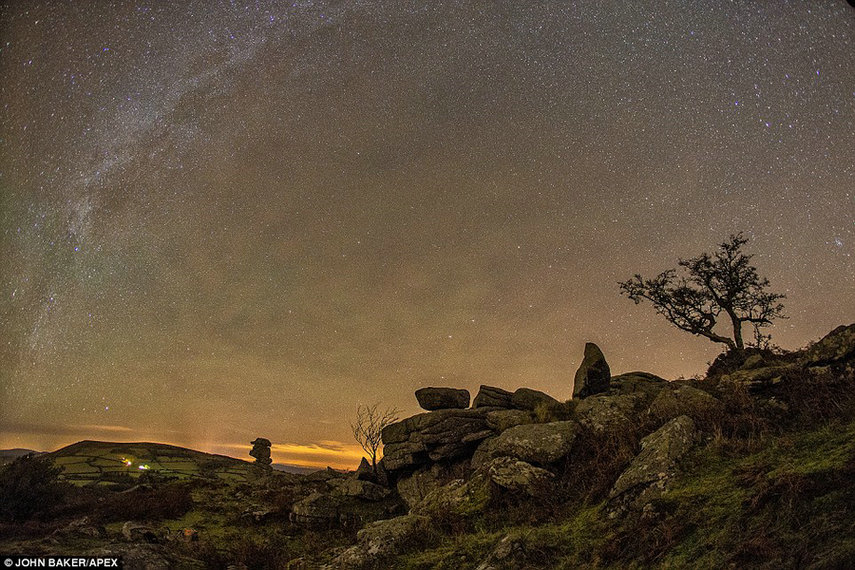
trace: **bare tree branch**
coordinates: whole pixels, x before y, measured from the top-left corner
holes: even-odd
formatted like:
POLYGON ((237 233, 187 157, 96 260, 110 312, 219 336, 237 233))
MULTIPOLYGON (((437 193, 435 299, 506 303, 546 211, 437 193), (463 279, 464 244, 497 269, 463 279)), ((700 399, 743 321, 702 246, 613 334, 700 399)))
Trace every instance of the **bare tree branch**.
POLYGON ((399 412, 396 408, 388 408, 382 411, 378 410, 378 403, 369 406, 360 404, 357 409, 356 421, 351 426, 354 437, 368 455, 375 473, 377 468, 377 454, 382 442, 381 435, 383 428, 397 421, 399 412))

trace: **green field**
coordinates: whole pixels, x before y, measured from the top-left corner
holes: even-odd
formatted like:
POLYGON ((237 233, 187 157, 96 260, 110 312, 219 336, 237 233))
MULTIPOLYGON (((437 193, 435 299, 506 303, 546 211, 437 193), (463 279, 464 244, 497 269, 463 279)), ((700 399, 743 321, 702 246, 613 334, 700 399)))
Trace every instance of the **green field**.
POLYGON ((82 441, 49 454, 54 463, 63 469, 63 475, 66 480, 77 485, 96 484, 100 482, 128 478, 138 478, 147 473, 154 475, 179 479, 216 479, 234 482, 245 482, 255 467, 251 463, 224 456, 204 453, 170 445, 151 443, 121 443, 82 441))

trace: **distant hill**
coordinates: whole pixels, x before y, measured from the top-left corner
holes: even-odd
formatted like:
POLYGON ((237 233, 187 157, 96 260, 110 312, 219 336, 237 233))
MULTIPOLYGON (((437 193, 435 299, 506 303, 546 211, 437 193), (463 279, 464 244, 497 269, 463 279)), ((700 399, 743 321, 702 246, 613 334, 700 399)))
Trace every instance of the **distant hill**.
POLYGON ((272 466, 273 469, 278 471, 295 474, 302 475, 313 473, 323 469, 317 468, 307 467, 288 464, 278 463, 273 463, 272 466))
POLYGON ((77 484, 101 483, 112 480, 135 478, 147 473, 180 479, 205 478, 217 478, 236 482, 246 480, 254 468, 251 463, 223 455, 211 454, 166 444, 146 442, 132 443, 121 443, 84 440, 47 454, 55 464, 63 468, 65 479, 77 484))
POLYGON ((0 466, 11 462, 20 457, 27 455, 31 453, 39 455, 45 452, 38 452, 33 450, 20 448, 12 448, 14 449, 0 450, 0 466))

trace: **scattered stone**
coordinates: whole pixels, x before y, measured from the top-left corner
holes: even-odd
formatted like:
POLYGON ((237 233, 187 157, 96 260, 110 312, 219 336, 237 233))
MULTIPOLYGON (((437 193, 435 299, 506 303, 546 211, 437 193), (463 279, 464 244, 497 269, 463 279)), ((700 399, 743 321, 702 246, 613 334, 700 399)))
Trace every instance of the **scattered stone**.
POLYGON ((339 520, 339 516, 341 511, 341 502, 340 498, 325 493, 314 492, 307 497, 293 504, 292 507, 291 519, 293 522, 311 525, 325 525, 339 520))
POLYGON ((523 567, 525 556, 524 539, 517 533, 512 533, 503 537, 498 543, 495 548, 482 563, 478 566, 476 570, 502 570, 523 567))
POLYGON ((152 527, 131 521, 128 521, 123 524, 121 532, 123 537, 130 542, 141 542, 154 543, 158 541, 156 532, 152 527))
POLYGON ((573 398, 585 398, 591 395, 604 392, 609 389, 610 379, 610 369, 600 348, 595 343, 586 343, 583 360, 575 375, 573 393, 573 398))
POLYGON ((354 475, 357 480, 361 480, 375 482, 375 474, 373 469, 364 456, 360 462, 360 464, 354 474, 354 475))
POLYGON ((630 508, 641 512, 647 504, 665 494, 674 475, 677 461, 690 450, 695 442, 697 434, 695 424, 691 418, 684 415, 673 419, 641 441, 641 451, 617 480, 610 492, 609 497, 618 510, 611 512, 615 514, 622 508, 630 508))
POLYGON ((493 407, 500 408, 512 408, 511 401, 512 393, 503 389, 485 385, 481 385, 478 393, 474 399, 472 405, 473 408, 493 407))
POLYGON ((485 443, 480 455, 481 461, 503 456, 515 458, 536 465, 548 465, 568 455, 578 432, 579 424, 573 420, 540 424, 529 424, 512 427, 485 443))
POLYGON ((442 387, 427 387, 416 390, 415 395, 420 406, 426 410, 457 409, 463 409, 469 407, 470 397, 468 390, 442 387))
POLYGON ((103 526, 94 524, 89 517, 86 516, 72 521, 64 527, 56 530, 50 535, 54 537, 60 536, 67 537, 96 538, 100 538, 106 535, 106 531, 103 526))
POLYGON ((252 519, 256 522, 261 522, 270 515, 276 511, 268 507, 255 506, 251 506, 242 513, 242 518, 252 519))
POLYGON ((253 441, 249 443, 254 446, 248 454, 256 459, 255 463, 264 466, 268 466, 272 463, 271 454, 271 441, 265 438, 257 438, 253 441))
POLYGON ((427 517, 411 514, 395 517, 395 518, 377 521, 367 525, 357 533, 357 544, 335 558, 329 568, 359 569, 376 567, 379 563, 396 555, 403 551, 407 544, 415 540, 424 534, 430 522, 427 517))
POLYGON ((378 501, 384 499, 390 494, 390 490, 371 482, 357 479, 349 479, 345 478, 341 479, 330 480, 330 484, 333 488, 333 494, 354 497, 369 501, 378 501))

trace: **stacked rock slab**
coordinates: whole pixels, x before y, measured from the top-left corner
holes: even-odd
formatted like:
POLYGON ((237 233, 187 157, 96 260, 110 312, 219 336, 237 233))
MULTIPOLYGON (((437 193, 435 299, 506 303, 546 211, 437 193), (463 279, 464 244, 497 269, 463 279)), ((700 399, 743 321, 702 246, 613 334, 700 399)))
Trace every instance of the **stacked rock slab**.
POLYGON ((595 343, 586 343, 584 353, 583 361, 576 373, 574 383, 573 398, 584 398, 591 395, 601 393, 608 391, 610 383, 610 369, 600 348, 595 343))
POLYGON ((429 411, 445 409, 464 409, 469 406, 470 396, 468 390, 442 387, 427 387, 419 389, 415 393, 416 399, 422 408, 429 411))
POLYGON ((511 400, 513 395, 511 392, 495 387, 485 385, 481 385, 479 391, 474 400, 472 407, 475 408, 491 407, 500 408, 512 408, 511 400))
POLYGON ((384 446, 384 462, 387 469, 392 471, 424 464, 433 461, 455 459, 471 453, 480 441, 495 433, 487 426, 486 411, 454 409, 445 409, 416 415, 383 428, 381 435, 384 446))
POLYGON ((415 393, 421 406, 429 411, 400 421, 385 427, 381 433, 384 450, 383 462, 390 472, 411 471, 421 466, 440 461, 451 461, 471 456, 482 441, 515 426, 532 423, 538 409, 544 408, 554 416, 564 411, 563 404, 543 392, 523 387, 512 393, 499 388, 482 385, 470 409, 460 409, 469 402, 469 391, 450 388, 423 388, 415 393))

